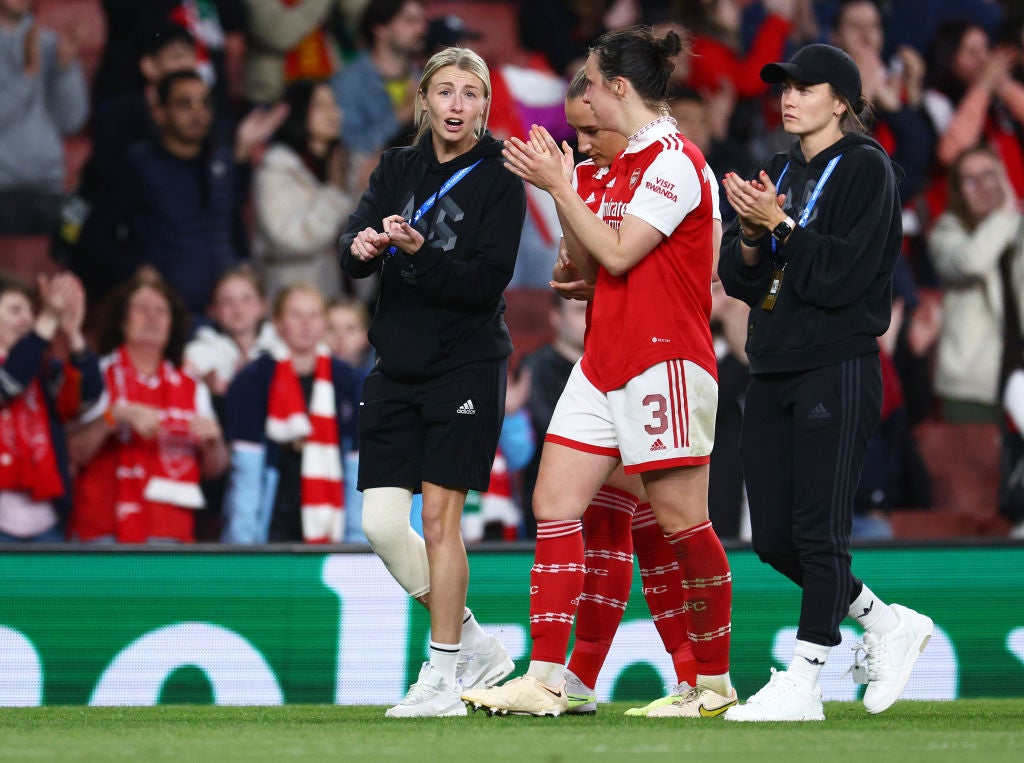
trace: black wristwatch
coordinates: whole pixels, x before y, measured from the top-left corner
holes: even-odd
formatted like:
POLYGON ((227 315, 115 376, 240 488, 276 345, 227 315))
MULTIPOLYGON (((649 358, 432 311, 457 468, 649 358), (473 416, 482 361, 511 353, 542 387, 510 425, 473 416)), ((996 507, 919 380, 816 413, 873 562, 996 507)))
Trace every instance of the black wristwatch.
POLYGON ((772 237, 777 241, 781 243, 791 234, 795 226, 795 223, 792 218, 786 216, 786 219, 778 224, 771 232, 772 237))

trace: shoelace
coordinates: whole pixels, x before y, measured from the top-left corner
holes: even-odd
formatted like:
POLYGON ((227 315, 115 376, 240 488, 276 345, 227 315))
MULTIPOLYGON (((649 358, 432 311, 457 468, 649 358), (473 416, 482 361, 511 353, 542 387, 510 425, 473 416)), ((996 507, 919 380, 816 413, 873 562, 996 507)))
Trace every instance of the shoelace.
POLYGON ((887 649, 889 640, 883 637, 869 640, 865 638, 864 648, 866 652, 868 661, 867 669, 869 680, 874 681, 882 677, 882 673, 888 666, 888 656, 887 649))
POLYGON ((685 691, 672 703, 676 705, 682 705, 699 698, 707 690, 703 687, 690 687, 685 683, 676 688, 687 687, 685 691))
POLYGON ((770 680, 767 684, 750 697, 747 703, 770 701, 774 699, 775 695, 786 692, 786 688, 785 684, 791 684, 792 680, 788 678, 785 674, 772 667, 770 680))
POLYGON ((423 683, 415 683, 410 688, 407 694, 400 704, 407 705, 419 703, 430 697, 432 693, 436 693, 439 688, 423 683))

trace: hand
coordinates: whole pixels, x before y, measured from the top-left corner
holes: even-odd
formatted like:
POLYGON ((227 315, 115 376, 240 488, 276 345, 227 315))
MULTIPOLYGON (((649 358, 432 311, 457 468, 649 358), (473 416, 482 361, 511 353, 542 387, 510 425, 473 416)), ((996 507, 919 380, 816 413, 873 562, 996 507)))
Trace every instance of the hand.
POLYGON ((561 150, 545 128, 532 125, 527 143, 514 137, 504 143, 502 154, 507 161, 505 168, 542 190, 549 191, 561 182, 569 182, 574 167, 572 150, 568 143, 563 141, 561 150))
POLYGON ((222 435, 221 429, 218 423, 215 419, 209 417, 196 415, 189 421, 189 431, 192 436, 202 444, 210 443, 221 439, 222 435))
POLYGON ((83 25, 79 23, 67 30, 57 34, 57 64, 59 69, 63 71, 77 60, 85 33, 83 25))
POLYGON ((380 233, 368 227, 358 233, 350 248, 351 255, 360 262, 367 262, 381 255, 391 244, 390 237, 386 232, 380 233))
POLYGON ((160 413, 158 409, 141 404, 133 403, 117 403, 111 411, 115 420, 120 423, 127 424, 131 430, 144 440, 151 440, 157 435, 160 429, 160 413))
POLYGON ((782 211, 786 194, 778 194, 776 188, 766 172, 761 171, 757 179, 749 181, 744 180, 734 173, 728 173, 722 178, 727 197, 740 219, 741 226, 746 234, 757 234, 770 231, 787 216, 782 211))
POLYGON ((420 250, 426 239, 402 217, 398 215, 393 215, 383 219, 383 230, 390 238, 392 245, 396 246, 406 254, 414 254, 420 250))
POLYGON ((576 280, 562 282, 553 280, 548 283, 562 298, 569 300, 588 301, 592 300, 595 289, 595 285, 589 283, 585 280, 581 278, 576 280))
POLYGON ((507 386, 505 408, 506 415, 512 414, 521 409, 526 404, 530 397, 532 376, 529 368, 522 368, 517 378, 510 376, 507 386))
POLYGON ((273 134, 283 122, 289 111, 289 106, 284 103, 278 103, 268 109, 254 108, 239 122, 235 134, 235 160, 240 163, 251 161, 255 151, 265 145, 273 134))
POLYGON ((897 56, 903 67, 902 79, 908 105, 915 107, 920 106, 924 93, 924 80, 926 72, 926 63, 922 55, 915 49, 909 46, 901 46, 897 52, 897 56))
POLYGON ((86 297, 84 288, 78 278, 68 272, 66 276, 68 283, 68 294, 65 309, 60 319, 60 328, 68 341, 70 351, 74 353, 82 352, 86 347, 82 329, 84 321, 86 308, 86 297))

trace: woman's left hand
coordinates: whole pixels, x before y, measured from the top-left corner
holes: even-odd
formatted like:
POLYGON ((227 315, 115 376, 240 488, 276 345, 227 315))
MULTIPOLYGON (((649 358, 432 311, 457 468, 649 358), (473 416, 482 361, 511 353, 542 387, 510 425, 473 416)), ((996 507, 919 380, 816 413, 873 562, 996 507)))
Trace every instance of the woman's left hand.
POLYGON ((727 173, 722 180, 727 198, 740 219, 741 225, 747 233, 757 233, 771 230, 786 217, 781 210, 785 200, 785 194, 778 194, 775 186, 766 172, 761 171, 757 180, 746 181, 734 173, 727 173))
POLYGON ((189 423, 190 432, 193 437, 201 443, 212 442, 221 439, 221 430, 217 421, 213 418, 202 416, 194 416, 189 423))
POLYGON ((424 237, 400 215, 393 215, 383 219, 383 232, 389 235, 391 243, 406 254, 415 254, 424 244, 424 237))
POLYGON ((542 190, 548 191, 560 182, 567 181, 571 178, 574 165, 572 148, 565 141, 560 148, 544 127, 532 125, 527 142, 514 137, 504 142, 503 156, 507 161, 506 168, 533 185, 542 190))

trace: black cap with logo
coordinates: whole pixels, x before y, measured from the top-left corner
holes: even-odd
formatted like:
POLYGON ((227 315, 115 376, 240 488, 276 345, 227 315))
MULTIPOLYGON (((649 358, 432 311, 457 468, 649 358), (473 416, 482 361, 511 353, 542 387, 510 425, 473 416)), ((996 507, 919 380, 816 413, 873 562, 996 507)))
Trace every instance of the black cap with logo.
POLYGON ((766 83, 779 84, 790 78, 798 82, 810 85, 824 83, 830 84, 855 107, 861 94, 861 77, 857 65, 847 53, 836 47, 824 44, 812 44, 801 48, 787 63, 773 63, 765 65, 760 72, 761 79, 766 83))

